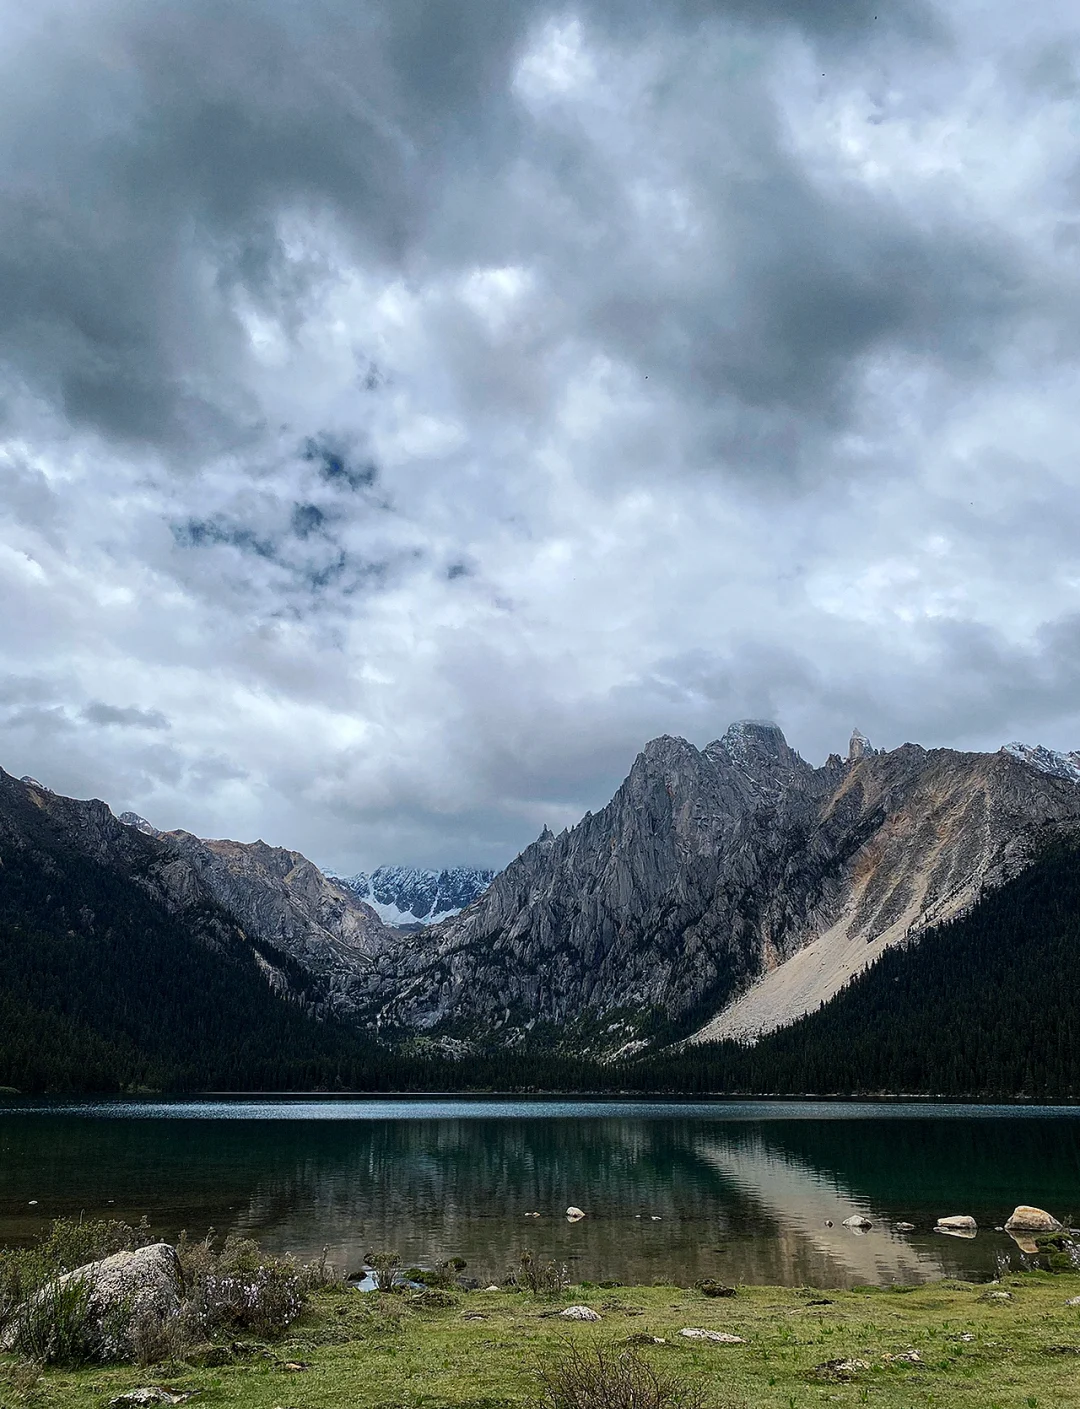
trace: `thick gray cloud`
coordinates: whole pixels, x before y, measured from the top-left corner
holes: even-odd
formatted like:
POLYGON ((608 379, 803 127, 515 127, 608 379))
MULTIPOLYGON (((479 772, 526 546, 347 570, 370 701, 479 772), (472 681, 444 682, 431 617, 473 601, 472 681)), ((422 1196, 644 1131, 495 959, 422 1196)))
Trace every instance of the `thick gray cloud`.
POLYGON ((0 65, 0 593, 0 764, 206 834, 265 835, 339 867, 391 860, 502 862, 539 830, 602 804, 646 737, 679 731, 703 743, 740 715, 774 716, 812 759, 840 746, 855 721, 881 741, 988 747, 1018 735, 1076 747, 1080 505, 1072 446, 1078 370, 1080 23, 1071 9, 862 2, 552 0, 313 0, 309 5, 46 0, 32 10, 0 0, 6 43, 0 65))

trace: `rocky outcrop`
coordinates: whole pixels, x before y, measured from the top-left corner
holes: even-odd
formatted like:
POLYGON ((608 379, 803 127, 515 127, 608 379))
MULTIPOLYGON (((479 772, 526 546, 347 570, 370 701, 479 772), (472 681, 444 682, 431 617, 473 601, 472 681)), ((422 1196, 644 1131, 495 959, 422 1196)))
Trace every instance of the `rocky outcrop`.
POLYGON ((1013 750, 981 755, 912 745, 883 753, 856 730, 846 760, 834 755, 819 769, 803 761, 774 724, 752 721, 733 726, 704 750, 669 735, 648 743, 608 807, 556 837, 547 832, 517 858, 464 914, 418 936, 393 989, 372 994, 377 1021, 391 1026, 512 1041, 543 1036, 597 1050, 624 1051, 665 1026, 706 1038, 757 1035, 817 1007, 892 943, 957 914, 1024 866, 1049 831, 1080 822, 1080 788, 1062 771, 1034 763, 1013 750))
MULTIPOLYGON (((156 833, 163 845, 187 866, 214 900, 236 918, 248 937, 287 955, 316 980, 323 1002, 346 1015, 354 1009, 356 988, 366 991, 376 975, 376 960, 397 942, 374 912, 341 883, 326 876, 302 854, 262 842, 244 843, 227 840, 203 840, 183 831, 156 833)), ((281 983, 280 972, 267 973, 269 982, 281 983)))

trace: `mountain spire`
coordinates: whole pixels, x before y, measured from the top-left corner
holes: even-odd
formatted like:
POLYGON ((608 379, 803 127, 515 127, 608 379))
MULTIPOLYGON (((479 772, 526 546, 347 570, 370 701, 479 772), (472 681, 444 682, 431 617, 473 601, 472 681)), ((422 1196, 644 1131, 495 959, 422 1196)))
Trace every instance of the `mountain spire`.
POLYGON ((850 738, 848 753, 848 762, 855 762, 865 757, 874 755, 875 751, 866 735, 857 727, 855 727, 850 738))

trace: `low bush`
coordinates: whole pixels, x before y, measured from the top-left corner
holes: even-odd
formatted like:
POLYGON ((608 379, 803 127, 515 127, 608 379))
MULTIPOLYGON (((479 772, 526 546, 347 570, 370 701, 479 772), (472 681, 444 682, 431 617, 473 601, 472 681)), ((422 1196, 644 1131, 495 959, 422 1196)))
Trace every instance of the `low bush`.
POLYGON ((0 1252, 0 1330, 8 1329, 15 1350, 33 1364, 73 1366, 115 1360, 133 1360, 142 1365, 182 1359, 190 1350, 220 1334, 250 1333, 267 1340, 282 1335, 302 1312, 307 1291, 339 1284, 342 1280, 325 1255, 301 1267, 293 1258, 264 1254, 252 1240, 229 1237, 219 1249, 212 1232, 202 1241, 192 1241, 182 1234, 176 1249, 182 1280, 180 1306, 165 1319, 148 1307, 140 1311, 123 1302, 101 1310, 88 1278, 63 1275, 121 1250, 133 1250, 154 1241, 146 1221, 134 1227, 114 1220, 58 1220, 33 1248, 0 1252))
POLYGON ((400 1276, 401 1266, 401 1258, 397 1252, 368 1252, 366 1262, 371 1268, 376 1290, 385 1293, 393 1292, 400 1276))
POLYGON ((123 1358, 129 1346, 130 1306, 119 1304, 103 1309, 96 1304, 91 1280, 81 1276, 49 1280, 24 1301, 13 1318, 13 1349, 34 1364, 78 1367, 86 1364, 123 1358))
POLYGON ((183 1234, 176 1248, 184 1278, 185 1302, 181 1309, 188 1323, 187 1334, 194 1342, 210 1339, 215 1333, 247 1331, 268 1339, 280 1335, 297 1319, 304 1307, 306 1289, 328 1272, 324 1261, 301 1269, 292 1258, 264 1254, 253 1241, 229 1236, 220 1251, 215 1249, 212 1232, 205 1240, 191 1244, 183 1234))
POLYGON ((552 1260, 539 1261, 529 1249, 521 1251, 517 1268, 509 1274, 507 1281, 513 1285, 541 1295, 549 1295, 558 1293, 566 1289, 570 1284, 567 1267, 552 1260))
POLYGON ((156 1241, 145 1216, 137 1226, 111 1219, 56 1219, 38 1244, 40 1254, 51 1275, 71 1271, 121 1251, 133 1251, 156 1241))
POLYGON ((704 1391, 675 1373, 658 1371, 636 1352, 601 1346, 587 1348, 571 1345, 553 1362, 539 1366, 537 1372, 541 1388, 535 1403, 537 1409, 705 1409, 704 1391))

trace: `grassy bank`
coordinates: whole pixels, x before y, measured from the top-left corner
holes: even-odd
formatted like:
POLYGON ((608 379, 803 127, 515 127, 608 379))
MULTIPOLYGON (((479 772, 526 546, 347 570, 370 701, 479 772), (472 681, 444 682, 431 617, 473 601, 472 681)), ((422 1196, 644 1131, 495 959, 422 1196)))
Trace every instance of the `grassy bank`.
POLYGON ((1080 1274, 1024 1273, 989 1287, 944 1281, 913 1290, 806 1291, 766 1287, 741 1288, 735 1298, 711 1299, 697 1291, 664 1286, 571 1289, 553 1298, 518 1292, 363 1294, 343 1288, 318 1291, 284 1338, 261 1348, 247 1340, 236 1354, 224 1348, 209 1357, 229 1359, 218 1366, 95 1367, 76 1371, 25 1372, 21 1383, 0 1380, 0 1405, 97 1409, 128 1388, 155 1384, 200 1392, 191 1404, 242 1409, 486 1409, 535 1403, 541 1391, 537 1368, 555 1364, 569 1346, 626 1348, 660 1373, 704 1392, 703 1404, 721 1409, 795 1409, 826 1404, 981 1409, 1080 1409, 1080 1307, 1065 1304, 1080 1293, 1080 1274), (694 1343, 678 1333, 692 1326, 743 1336, 745 1344, 694 1343), (585 1304, 601 1314, 600 1323, 568 1323, 556 1313, 569 1304, 585 1304), (814 1368, 837 1360, 863 1363, 829 1371, 814 1368))

